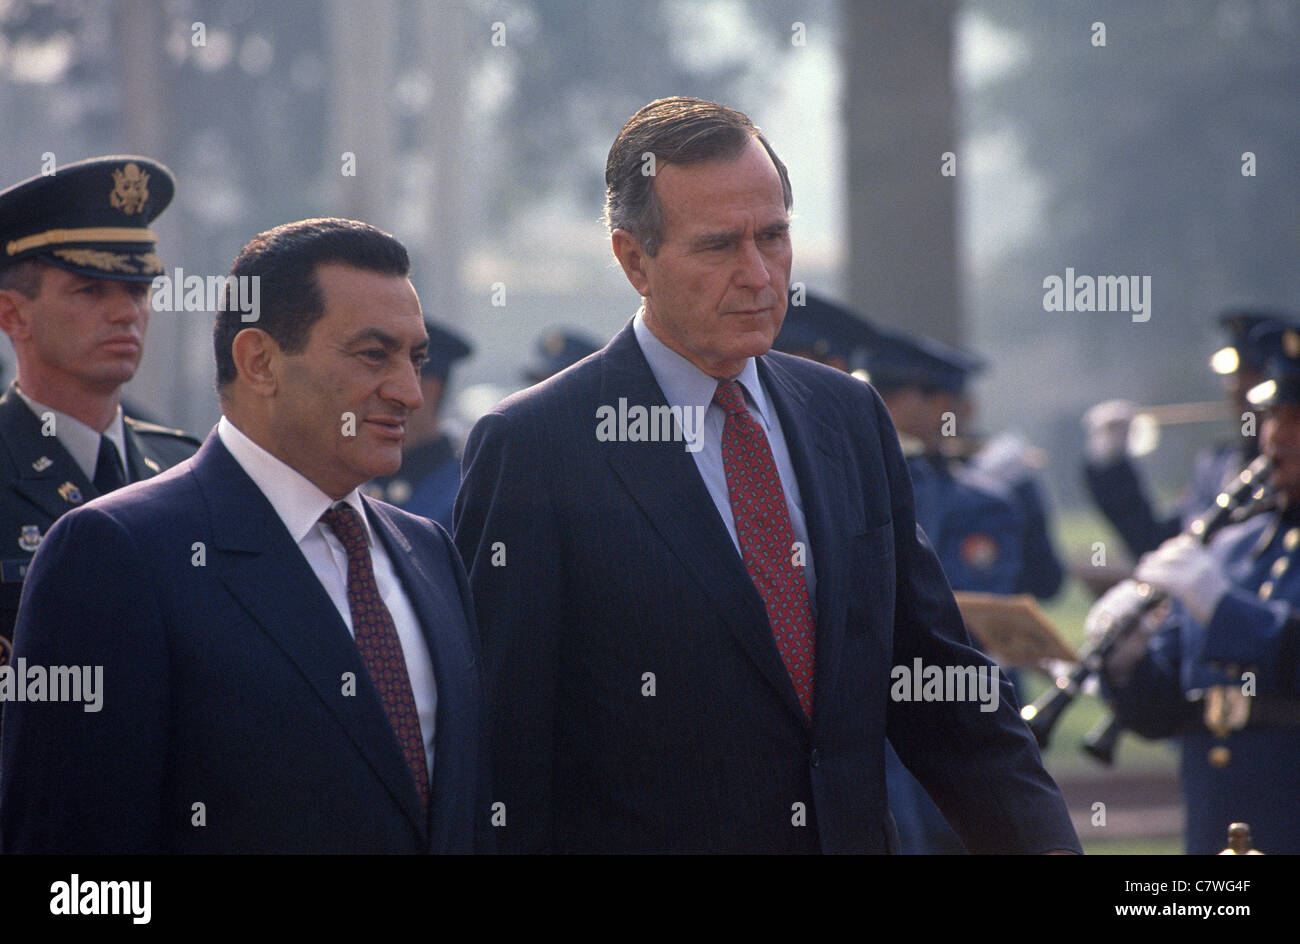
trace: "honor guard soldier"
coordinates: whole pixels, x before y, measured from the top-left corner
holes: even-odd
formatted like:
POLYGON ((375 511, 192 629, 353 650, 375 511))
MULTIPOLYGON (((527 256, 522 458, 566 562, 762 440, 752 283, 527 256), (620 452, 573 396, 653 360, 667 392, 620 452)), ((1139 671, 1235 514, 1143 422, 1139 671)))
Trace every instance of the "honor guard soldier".
POLYGON ((440 412, 452 366, 473 352, 472 346, 452 330, 426 319, 425 327, 429 337, 428 356, 421 368, 422 406, 410 415, 401 468, 396 474, 375 479, 365 489, 367 493, 413 513, 435 521, 450 531, 455 497, 460 483, 460 450, 457 442, 442 425, 440 412))
POLYGON ((545 332, 536 339, 534 346, 533 359, 524 372, 524 379, 531 385, 542 381, 574 364, 598 350, 602 346, 583 333, 565 328, 554 328, 545 332))
MULTIPOLYGON (((882 334, 866 356, 866 376, 879 392, 895 424, 913 480, 917 522, 933 544, 953 590, 1006 594, 1016 592, 1023 563, 1024 517, 1010 489, 946 456, 942 446, 956 433, 955 422, 966 396, 968 378, 984 365, 978 358, 925 338, 892 332, 882 334)), ((891 751, 886 766, 890 802, 904 854, 952 854, 966 851, 932 800, 891 751)))
MULTIPOLYGON (((1126 401, 1114 400, 1097 404, 1086 413, 1083 422, 1086 433, 1084 475, 1086 486, 1101 512, 1123 540, 1135 559, 1178 533, 1186 522, 1202 511, 1228 483, 1258 455, 1258 436, 1239 432, 1228 441, 1202 451, 1196 456, 1192 477, 1171 515, 1162 516, 1154 509, 1128 450, 1129 431, 1138 409, 1126 401)), ((1223 312, 1218 320, 1229 342, 1210 357, 1210 368, 1223 379, 1226 401, 1239 428, 1244 426, 1243 414, 1254 410, 1245 394, 1263 379, 1265 353, 1261 348, 1257 333, 1264 325, 1287 322, 1292 317, 1279 311, 1238 309, 1223 312)))
POLYGON ((1271 462, 1270 494, 1258 495, 1244 509, 1244 519, 1219 531, 1205 547, 1186 534, 1170 539, 1140 561, 1132 581, 1118 585, 1095 605, 1087 621, 1092 635, 1131 609, 1142 582, 1172 600, 1168 613, 1155 628, 1133 633, 1111 651, 1102 678, 1120 724, 1148 738, 1180 737, 1182 750, 1181 776, 1186 808, 1186 852, 1212 855, 1221 848, 1224 824, 1247 821, 1261 845, 1273 853, 1300 854, 1300 592, 1300 324, 1268 324, 1251 335, 1267 352, 1267 380, 1250 392, 1252 405, 1262 408, 1261 449, 1271 462))
POLYGON ((119 403, 121 386, 132 378, 141 360, 148 318, 150 282, 163 272, 150 224, 172 200, 175 182, 167 167, 140 156, 94 158, 58 168, 54 174, 34 177, 0 193, 0 328, 11 338, 16 356, 16 378, 0 399, 0 663, 6 661, 27 565, 49 527, 64 513, 112 489, 153 475, 193 454, 200 443, 182 432, 123 416, 119 403))

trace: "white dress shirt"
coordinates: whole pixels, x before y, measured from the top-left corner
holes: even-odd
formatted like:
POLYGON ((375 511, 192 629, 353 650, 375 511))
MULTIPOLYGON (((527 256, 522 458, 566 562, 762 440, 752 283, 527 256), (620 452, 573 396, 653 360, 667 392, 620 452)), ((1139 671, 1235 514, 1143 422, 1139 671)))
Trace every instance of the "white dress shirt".
MULTIPOLYGON (((705 405, 702 448, 690 453, 739 555, 744 558, 738 539, 722 455, 722 439, 726 416, 725 411, 712 401, 719 382, 659 340, 644 322, 644 308, 637 312, 633 322, 634 335, 669 405, 690 409, 705 405)), ((816 613, 816 578, 811 547, 797 479, 777 412, 771 405, 760 383, 754 358, 749 358, 736 380, 741 384, 748 411, 765 433, 775 462, 789 513, 795 541, 802 542, 805 552, 804 574, 811 605, 816 613)))
MULTIPOLYGON (((55 439, 71 456, 88 480, 94 481, 101 438, 101 434, 78 419, 37 402, 19 388, 15 388, 22 399, 38 418, 44 422, 44 413, 53 414, 55 439)), ((126 454, 122 413, 120 405, 113 419, 102 435, 110 440, 117 449, 126 482, 131 482, 131 474, 126 454)))
MULTIPOLYGON (((223 416, 216 427, 222 443, 267 498, 332 601, 350 634, 355 637, 347 594, 348 555, 342 544, 320 517, 337 503, 297 471, 258 445, 223 416)), ((376 539, 357 489, 340 500, 353 508, 363 522, 378 590, 393 619, 401 645, 415 700, 432 783, 437 692, 432 658, 416 614, 399 580, 383 542, 376 539)))

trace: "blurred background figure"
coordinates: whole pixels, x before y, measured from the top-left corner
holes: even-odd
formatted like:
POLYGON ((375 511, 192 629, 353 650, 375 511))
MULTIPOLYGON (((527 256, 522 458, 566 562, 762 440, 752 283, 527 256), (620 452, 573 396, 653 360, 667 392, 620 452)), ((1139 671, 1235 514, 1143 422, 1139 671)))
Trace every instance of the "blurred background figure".
POLYGON ((1300 454, 1300 324, 1265 323, 1250 337, 1267 351, 1267 381, 1251 391, 1252 406, 1264 410, 1261 426, 1262 449, 1271 461, 1273 496, 1255 499, 1244 507, 1256 513, 1222 529, 1205 546, 1187 534, 1176 536, 1142 559, 1131 580, 1118 585, 1097 602, 1088 618, 1089 633, 1097 636, 1145 600, 1139 581, 1173 600, 1165 619, 1151 631, 1130 631, 1105 660, 1104 681, 1120 724, 1148 738, 1178 738, 1181 743, 1181 777, 1186 813, 1186 852, 1211 855, 1220 849, 1226 824, 1248 821, 1265 852, 1300 854, 1300 591, 1300 454))
POLYGON ((773 345, 774 349, 825 364, 844 372, 850 371, 852 365, 878 338, 878 331, 865 317, 816 293, 792 286, 785 319, 773 345))
POLYGON ((366 488, 367 493, 416 514, 433 520, 450 530, 454 500, 460 481, 460 452, 464 442, 443 424, 441 410, 452 366, 473 352, 472 346, 457 333, 426 318, 425 326, 429 336, 428 358, 421 369, 421 388, 424 404, 409 416, 401 468, 394 475, 374 479, 366 488))
POLYGON ((524 372, 524 378, 529 385, 536 384, 565 369, 598 350, 602 345, 581 331, 564 327, 557 327, 548 330, 539 336, 534 343, 533 356, 524 372))
POLYGON ((1262 381, 1266 355, 1259 340, 1261 326, 1283 323, 1290 316, 1273 310, 1235 309, 1222 313, 1218 320, 1228 343, 1210 357, 1210 368, 1222 378, 1227 412, 1234 429, 1230 437, 1196 454, 1191 480, 1183 487, 1177 503, 1167 514, 1158 512, 1149 496, 1132 454, 1134 422, 1141 411, 1130 402, 1119 400, 1104 401, 1091 408, 1084 416, 1085 442, 1084 478, 1092 499, 1136 559, 1178 533, 1190 518, 1205 510, 1224 486, 1258 455, 1258 432, 1253 405, 1245 398, 1248 391, 1262 381))
MULTIPOLYGON (((1030 594, 1041 600, 1048 600, 1056 596, 1064 583, 1066 572, 1053 540, 1048 499, 1039 478, 1047 461, 1043 450, 1031 444, 1018 432, 1004 431, 985 441, 977 435, 965 441, 975 449, 960 449, 954 457, 969 464, 972 470, 1007 487, 1023 516, 1023 556, 1021 569, 1013 592, 1030 594)), ((956 412, 960 429, 973 429, 974 401, 967 394, 959 399, 956 412)))
MULTIPOLYGON (((1024 561, 1025 517, 1009 488, 944 454, 944 443, 956 436, 959 410, 966 399, 968 379, 984 365, 977 357, 928 339, 891 331, 880 334, 865 360, 865 373, 881 395, 897 429, 913 480, 917 521, 930 540, 954 590, 1009 594, 1017 591, 1024 561)), ((965 849, 927 793, 905 768, 891 749, 887 756, 886 775, 891 808, 898 827, 902 851, 906 854, 963 853, 965 849)))
POLYGON ((933 544, 954 589, 1009 594, 1020 586, 1024 551, 1024 516, 1009 488, 973 468, 951 459, 944 450, 945 442, 956 437, 959 426, 959 414, 970 376, 983 368, 983 362, 972 355, 925 338, 894 332, 882 335, 866 359, 866 374, 882 397, 898 431, 913 479, 918 520, 933 544))

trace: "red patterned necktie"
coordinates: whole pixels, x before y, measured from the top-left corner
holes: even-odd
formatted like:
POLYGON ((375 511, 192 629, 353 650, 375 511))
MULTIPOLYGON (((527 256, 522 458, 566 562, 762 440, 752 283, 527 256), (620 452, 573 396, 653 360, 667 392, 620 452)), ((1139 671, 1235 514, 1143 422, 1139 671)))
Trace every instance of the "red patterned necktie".
POLYGON ((392 617, 379 592, 373 570, 368 544, 361 520, 353 508, 340 503, 328 510, 321 519, 339 539, 348 554, 347 593, 356 644, 368 673, 380 695, 383 706, 395 733, 426 809, 429 801, 429 785, 427 761, 418 715, 401 645, 392 617))
POLYGON ((726 411, 722 442, 722 457, 737 535, 747 569, 763 601, 779 649, 805 714, 812 717, 814 673, 814 619, 802 568, 794 563, 794 534, 788 508, 771 448, 761 427, 748 412, 740 384, 735 381, 720 381, 712 400, 726 411))

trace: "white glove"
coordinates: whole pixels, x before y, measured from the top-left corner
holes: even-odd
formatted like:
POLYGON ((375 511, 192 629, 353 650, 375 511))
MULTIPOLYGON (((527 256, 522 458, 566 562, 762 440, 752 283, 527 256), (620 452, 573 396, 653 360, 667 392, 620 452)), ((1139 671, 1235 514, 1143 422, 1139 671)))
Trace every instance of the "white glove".
POLYGON ((1003 432, 992 438, 974 457, 971 464, 975 469, 1000 482, 1015 484, 1028 477, 1040 463, 1040 451, 1031 446, 1021 435, 1013 432, 1003 432))
POLYGON ((1126 455, 1130 427, 1138 409, 1131 402, 1122 400, 1111 400, 1094 405, 1084 414, 1083 424, 1086 435, 1085 454, 1089 462, 1099 465, 1111 464, 1126 455))
POLYGON ((1210 552, 1189 535, 1180 535, 1167 541, 1156 550, 1143 557, 1134 573, 1134 579, 1145 582, 1182 602, 1192 617, 1203 626, 1208 623, 1220 601, 1230 588, 1230 583, 1210 552))
POLYGON ((1140 609, 1150 595, 1150 591, 1143 592, 1136 580, 1123 580, 1106 591, 1092 606, 1085 621, 1085 638, 1088 645, 1094 645, 1111 627, 1116 620, 1130 615, 1140 609))

